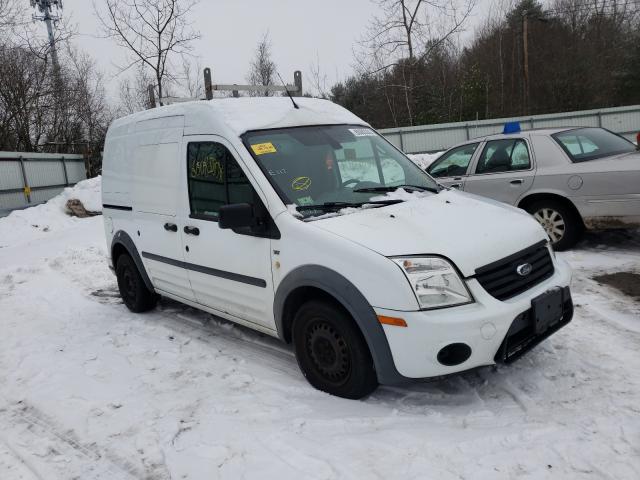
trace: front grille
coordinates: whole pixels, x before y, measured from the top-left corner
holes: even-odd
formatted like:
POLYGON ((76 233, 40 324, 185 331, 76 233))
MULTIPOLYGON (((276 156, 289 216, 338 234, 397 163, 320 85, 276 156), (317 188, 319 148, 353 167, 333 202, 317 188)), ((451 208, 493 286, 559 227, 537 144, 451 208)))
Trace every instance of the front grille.
POLYGON ((533 246, 485 266, 477 269, 475 277, 484 289, 491 295, 499 300, 505 300, 517 295, 533 287, 553 275, 554 266, 545 241, 543 241, 533 246), (517 268, 525 264, 530 264, 532 268, 529 274, 523 276, 517 272, 517 268))

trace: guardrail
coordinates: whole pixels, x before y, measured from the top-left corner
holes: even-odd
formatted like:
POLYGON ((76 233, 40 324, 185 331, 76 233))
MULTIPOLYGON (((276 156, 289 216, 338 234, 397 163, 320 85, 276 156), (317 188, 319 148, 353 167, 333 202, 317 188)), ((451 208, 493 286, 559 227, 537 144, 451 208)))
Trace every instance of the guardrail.
POLYGON ((18 152, 0 152, 0 210, 8 211, 23 208, 44 202, 58 194, 66 187, 73 185, 82 180, 86 179, 84 156, 79 154, 57 154, 18 152))
POLYGON ((502 132, 504 124, 508 122, 519 122, 522 129, 589 126, 606 128, 635 142, 635 136, 640 130, 640 105, 630 106, 520 117, 514 117, 484 120, 472 122, 461 122, 386 129, 379 130, 389 141, 406 153, 431 153, 445 150, 454 145, 476 137, 484 136, 502 132))

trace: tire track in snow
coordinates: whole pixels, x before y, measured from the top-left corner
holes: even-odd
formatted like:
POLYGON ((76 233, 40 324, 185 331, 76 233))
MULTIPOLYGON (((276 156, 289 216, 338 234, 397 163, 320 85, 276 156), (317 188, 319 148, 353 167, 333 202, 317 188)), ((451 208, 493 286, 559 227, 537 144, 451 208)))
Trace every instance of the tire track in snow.
POLYGON ((37 470, 28 459, 19 454, 4 437, 0 437, 0 477, 4 478, 10 478, 14 480, 46 480, 43 476, 39 474, 37 470), (5 477, 5 475, 10 475, 9 477, 5 477))
POLYGON ((13 447, 9 446, 8 442, 3 442, 23 463, 37 479, 52 478, 50 474, 45 475, 39 474, 31 459, 36 456, 46 461, 47 470, 60 469, 65 478, 104 480, 134 480, 147 476, 127 460, 120 459, 94 444, 85 445, 76 439, 73 431, 66 430, 49 419, 35 407, 21 401, 0 409, 0 422, 6 435, 10 430, 13 447), (44 447, 46 451, 36 452, 38 446, 44 447), (18 445, 26 446, 24 452, 18 445), (60 459, 57 463, 53 457, 60 459))

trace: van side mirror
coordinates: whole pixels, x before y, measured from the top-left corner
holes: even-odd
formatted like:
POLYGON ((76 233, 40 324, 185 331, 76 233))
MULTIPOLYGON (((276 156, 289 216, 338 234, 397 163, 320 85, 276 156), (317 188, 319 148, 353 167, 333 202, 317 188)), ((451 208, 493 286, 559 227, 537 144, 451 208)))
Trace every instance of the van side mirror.
POLYGON ((218 218, 218 224, 221 229, 233 229, 253 226, 255 223, 255 218, 252 205, 248 203, 239 203, 235 204, 230 204, 219 207, 218 218))

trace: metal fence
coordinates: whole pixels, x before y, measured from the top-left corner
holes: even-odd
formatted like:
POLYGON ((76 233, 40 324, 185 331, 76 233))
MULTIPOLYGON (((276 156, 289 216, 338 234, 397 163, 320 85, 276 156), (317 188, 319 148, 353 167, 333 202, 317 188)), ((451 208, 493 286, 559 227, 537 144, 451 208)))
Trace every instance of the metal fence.
POLYGON ((13 152, 0 152, 0 213, 33 205, 44 202, 58 194, 66 187, 74 184, 86 178, 84 156, 79 154, 56 154, 13 152))
POLYGON ((392 143, 406 153, 430 153, 444 150, 456 144, 473 138, 502 132, 503 127, 506 122, 519 121, 522 129, 584 126, 603 127, 622 135, 635 142, 635 136, 640 130, 640 105, 631 106, 552 114, 494 119, 471 122, 462 122, 387 129, 379 131, 392 143))

